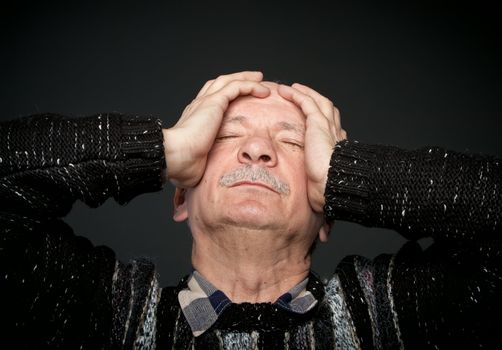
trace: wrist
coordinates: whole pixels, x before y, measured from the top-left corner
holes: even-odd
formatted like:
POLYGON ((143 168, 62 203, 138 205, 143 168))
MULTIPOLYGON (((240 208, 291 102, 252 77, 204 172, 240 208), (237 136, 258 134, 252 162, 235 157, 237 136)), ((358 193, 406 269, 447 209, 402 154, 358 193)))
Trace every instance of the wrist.
POLYGON ((173 149, 174 146, 173 139, 174 138, 170 129, 164 128, 166 129, 162 129, 163 141, 164 152, 164 156, 166 164, 165 178, 167 181, 169 172, 172 168, 173 154, 175 154, 175 151, 173 149))

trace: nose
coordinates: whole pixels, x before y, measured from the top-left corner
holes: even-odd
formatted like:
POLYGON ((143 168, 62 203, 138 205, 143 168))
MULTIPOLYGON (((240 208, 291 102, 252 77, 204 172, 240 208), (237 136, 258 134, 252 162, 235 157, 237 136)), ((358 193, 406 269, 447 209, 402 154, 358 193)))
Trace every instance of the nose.
POLYGON ((254 136, 246 139, 244 143, 242 144, 238 154, 239 162, 246 164, 257 164, 266 166, 271 167, 276 165, 277 161, 277 155, 273 145, 270 139, 263 137, 254 136))

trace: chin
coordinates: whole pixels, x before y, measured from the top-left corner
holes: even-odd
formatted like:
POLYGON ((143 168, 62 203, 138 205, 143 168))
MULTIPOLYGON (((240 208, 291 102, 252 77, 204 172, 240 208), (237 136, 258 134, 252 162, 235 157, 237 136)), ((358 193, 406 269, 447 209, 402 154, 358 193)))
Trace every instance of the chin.
POLYGON ((237 206, 232 206, 226 214, 226 223, 243 228, 260 229, 269 228, 276 226, 278 222, 277 218, 279 214, 269 208, 262 205, 247 205, 242 203, 237 206))

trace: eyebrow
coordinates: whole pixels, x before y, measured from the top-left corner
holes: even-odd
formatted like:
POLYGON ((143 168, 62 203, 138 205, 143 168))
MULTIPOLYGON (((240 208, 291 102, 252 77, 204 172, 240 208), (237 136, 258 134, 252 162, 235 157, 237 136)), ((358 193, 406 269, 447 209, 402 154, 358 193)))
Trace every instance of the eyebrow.
MULTIPOLYGON (((287 121, 281 121, 276 124, 280 130, 291 131, 292 131, 298 134, 302 135, 306 132, 305 131, 304 127, 298 125, 298 124, 286 122, 287 121)), ((225 123, 235 123, 244 124, 248 119, 247 117, 240 115, 231 118, 225 121, 225 123)))
POLYGON ((304 132, 304 128, 297 125, 298 124, 287 123, 289 122, 282 121, 277 124, 281 130, 292 131, 299 134, 303 135, 305 131, 304 132))
POLYGON ((242 124, 248 119, 244 116, 242 116, 238 115, 240 116, 235 116, 223 122, 228 123, 234 123, 238 122, 238 123, 242 124))

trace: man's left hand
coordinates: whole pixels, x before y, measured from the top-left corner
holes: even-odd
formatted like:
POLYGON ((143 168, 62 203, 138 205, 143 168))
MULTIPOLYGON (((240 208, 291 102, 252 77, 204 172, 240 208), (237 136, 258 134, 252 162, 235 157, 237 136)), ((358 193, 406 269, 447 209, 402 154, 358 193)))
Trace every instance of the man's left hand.
POLYGON ((346 132, 341 126, 340 115, 339 110, 335 107, 331 101, 314 90, 302 84, 295 83, 291 86, 281 85, 279 88, 279 94, 284 98, 298 105, 306 117, 305 147, 304 145, 306 173, 308 180, 308 196, 311 207, 317 212, 323 212, 323 207, 325 203, 324 195, 331 156, 336 143, 348 138, 346 132))

